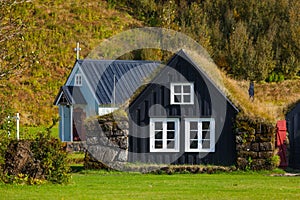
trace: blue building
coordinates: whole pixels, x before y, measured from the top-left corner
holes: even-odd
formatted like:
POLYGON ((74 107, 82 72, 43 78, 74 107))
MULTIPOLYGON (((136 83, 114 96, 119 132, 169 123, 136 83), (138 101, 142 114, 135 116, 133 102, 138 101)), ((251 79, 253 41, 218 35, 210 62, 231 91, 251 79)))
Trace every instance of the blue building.
POLYGON ((103 115, 111 112, 117 108, 132 96, 135 91, 142 85, 144 81, 160 64, 159 62, 149 61, 121 60, 76 60, 73 68, 67 80, 60 90, 54 102, 59 108, 59 114, 60 118, 59 123, 59 136, 62 141, 85 141, 84 119, 93 116, 103 115))

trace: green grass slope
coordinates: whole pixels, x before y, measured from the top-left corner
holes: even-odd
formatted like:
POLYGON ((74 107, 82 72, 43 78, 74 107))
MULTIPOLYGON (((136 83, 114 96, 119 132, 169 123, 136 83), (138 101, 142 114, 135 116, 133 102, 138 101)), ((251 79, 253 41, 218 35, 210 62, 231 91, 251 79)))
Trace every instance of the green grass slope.
POLYGON ((1 80, 0 85, 0 103, 6 102, 13 112, 20 112, 21 116, 21 123, 24 125, 30 125, 49 124, 52 118, 57 117, 57 108, 52 105, 55 97, 59 90, 60 86, 62 86, 71 70, 76 58, 76 54, 73 49, 79 41, 82 49, 80 53, 81 58, 83 58, 104 39, 124 30, 134 27, 138 27, 141 23, 135 20, 125 12, 115 10, 109 7, 105 1, 98 1, 88 0, 84 1, 74 0, 67 0, 63 1, 59 0, 47 1, 38 0, 18 5, 15 9, 11 11, 12 15, 18 17, 25 27, 24 32, 17 38, 13 38, 2 48, 6 48, 13 52, 16 47, 15 41, 19 40, 25 55, 30 55, 31 60, 22 63, 25 68, 23 73, 13 76, 7 80, 1 80))

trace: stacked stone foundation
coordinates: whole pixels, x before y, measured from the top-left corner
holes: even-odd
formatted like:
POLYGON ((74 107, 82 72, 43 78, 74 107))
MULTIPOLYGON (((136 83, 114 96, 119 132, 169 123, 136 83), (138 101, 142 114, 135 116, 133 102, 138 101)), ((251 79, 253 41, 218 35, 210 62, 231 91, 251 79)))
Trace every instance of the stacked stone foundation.
POLYGON ((275 143, 276 127, 270 123, 263 122, 261 121, 257 121, 245 118, 237 118, 236 125, 236 139, 237 161, 237 167, 240 169, 248 169, 255 170, 268 169, 272 169, 276 168, 278 164, 278 160, 276 154, 275 143))
POLYGON ((94 118, 89 120, 86 124, 87 136, 87 142, 86 140, 87 148, 85 162, 85 168, 91 169, 97 168, 118 169, 122 170, 123 166, 126 164, 128 157, 128 121, 125 119, 120 120, 108 119, 104 119, 94 118))

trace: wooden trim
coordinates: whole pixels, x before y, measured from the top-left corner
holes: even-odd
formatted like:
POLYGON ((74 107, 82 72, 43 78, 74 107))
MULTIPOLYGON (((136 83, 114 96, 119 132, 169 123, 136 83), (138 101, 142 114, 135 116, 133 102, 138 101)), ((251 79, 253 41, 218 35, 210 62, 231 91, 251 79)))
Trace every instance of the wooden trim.
POLYGON ((71 136, 70 141, 73 142, 73 107, 74 106, 70 105, 70 138, 71 136))
POLYGON ((180 144, 180 122, 179 118, 150 118, 150 124, 149 122, 150 128, 150 152, 179 152, 180 144), (154 146, 155 139, 153 138, 155 137, 154 122, 162 122, 163 124, 163 137, 162 141, 163 143, 163 147, 166 147, 167 135, 166 130, 166 126, 167 126, 166 122, 175 122, 175 144, 175 149, 169 149, 165 148, 161 149, 155 149, 154 146))
MULTIPOLYGON (((195 94, 194 89, 194 83, 192 82, 171 82, 170 85, 170 104, 173 105, 193 105, 194 103, 195 94), (190 91, 191 89, 190 94, 190 102, 187 103, 183 102, 175 102, 174 99, 175 92, 174 91, 174 86, 178 86, 177 85, 182 87, 183 86, 190 86, 190 91)), ((181 93, 181 98, 184 95, 183 90, 181 93)), ((181 100, 183 101, 183 97, 181 100)))
POLYGON ((185 152, 215 152, 215 122, 214 118, 185 118, 185 152), (202 137, 202 122, 209 121, 210 123, 210 147, 208 150, 207 148, 205 149, 199 147, 199 145, 197 149, 190 149, 190 129, 189 122, 191 122, 193 121, 198 123, 198 141, 199 142, 200 135, 202 137), (199 134, 200 133, 201 131, 201 134, 199 134))
POLYGON ((62 125, 61 129, 62 133, 61 132, 62 141, 64 141, 64 133, 65 135, 64 128, 64 118, 65 120, 64 115, 64 108, 63 107, 65 106, 60 106, 61 110, 61 115, 62 113, 61 118, 61 127, 62 125))

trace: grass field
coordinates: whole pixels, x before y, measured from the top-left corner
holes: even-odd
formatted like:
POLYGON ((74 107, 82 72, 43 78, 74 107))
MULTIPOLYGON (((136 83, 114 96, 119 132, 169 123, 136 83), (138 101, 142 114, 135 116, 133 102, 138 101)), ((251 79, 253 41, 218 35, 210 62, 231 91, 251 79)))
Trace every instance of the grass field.
POLYGON ((300 177, 275 177, 260 173, 243 173, 237 172, 222 174, 186 174, 164 175, 144 174, 95 171, 83 171, 85 172, 75 173, 70 184, 64 185, 57 185, 49 184, 29 186, 27 185, 10 185, 0 184, 0 199, 300 199, 300 177))
MULTIPOLYGON (((31 138, 35 136, 40 132, 46 132, 47 127, 45 126, 39 126, 35 127, 27 126, 21 126, 20 129, 20 139, 29 138, 31 138)), ((58 129, 58 124, 51 128, 51 136, 56 137, 54 138, 59 138, 58 129)), ((13 132, 12 135, 12 137, 15 137, 15 132, 13 132)))

